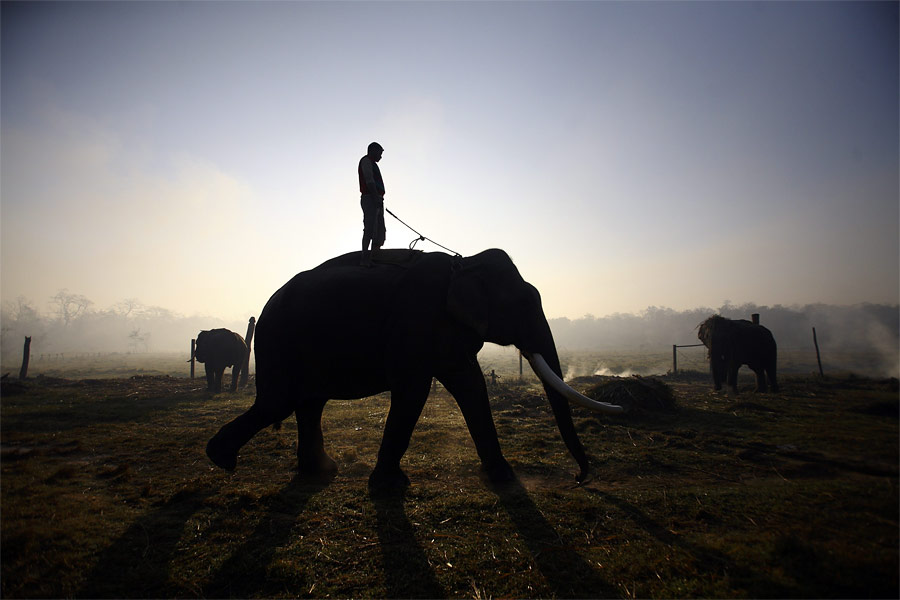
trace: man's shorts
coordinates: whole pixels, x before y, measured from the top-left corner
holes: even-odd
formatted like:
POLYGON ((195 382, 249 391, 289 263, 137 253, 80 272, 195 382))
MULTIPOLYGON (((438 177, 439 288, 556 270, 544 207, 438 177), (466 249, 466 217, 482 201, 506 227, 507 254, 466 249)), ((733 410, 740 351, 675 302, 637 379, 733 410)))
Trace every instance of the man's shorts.
POLYGON ((361 206, 364 216, 363 220, 364 224, 364 235, 368 236, 372 238, 372 248, 379 248, 383 245, 386 238, 386 229, 384 219, 384 210, 383 199, 373 196, 361 196, 361 206))

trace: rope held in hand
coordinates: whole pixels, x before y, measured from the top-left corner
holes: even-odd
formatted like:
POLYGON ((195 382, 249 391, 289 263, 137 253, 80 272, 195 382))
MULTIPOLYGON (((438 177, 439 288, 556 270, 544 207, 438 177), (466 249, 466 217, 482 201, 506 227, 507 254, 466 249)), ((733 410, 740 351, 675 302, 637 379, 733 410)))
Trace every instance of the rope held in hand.
POLYGON ((409 245, 409 249, 414 249, 416 243, 420 241, 428 241, 437 246, 453 254, 458 257, 462 257, 459 253, 452 250, 421 234, 406 223, 390 210, 385 207, 385 211, 418 236, 418 238, 414 239, 409 245))

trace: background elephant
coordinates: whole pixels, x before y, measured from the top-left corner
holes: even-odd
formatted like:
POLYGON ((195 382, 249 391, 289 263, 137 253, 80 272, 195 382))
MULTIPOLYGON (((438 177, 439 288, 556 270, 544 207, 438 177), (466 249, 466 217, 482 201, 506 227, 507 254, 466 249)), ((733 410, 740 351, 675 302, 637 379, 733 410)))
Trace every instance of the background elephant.
POLYGON ((456 399, 485 470, 494 482, 515 478, 510 467, 502 455, 477 354, 485 341, 518 346, 541 378, 563 440, 580 467, 579 481, 589 473, 588 459, 575 430, 567 398, 599 411, 622 412, 622 408, 585 398, 562 382, 558 356, 537 290, 525 281, 505 252, 494 249, 467 258, 408 250, 382 250, 373 268, 361 268, 359 251, 338 257, 297 275, 272 295, 257 321, 255 346, 257 397, 250 409, 220 429, 207 445, 207 454, 214 463, 228 470, 235 469, 239 449, 260 430, 296 412, 298 431, 298 469, 306 475, 329 475, 338 467, 324 450, 320 416, 328 399, 354 399, 391 391, 391 404, 377 461, 369 482, 375 486, 395 486, 409 483, 399 466, 435 376, 456 399))
POLYGON ((708 355, 715 389, 720 390, 724 380, 737 394, 737 375, 741 365, 747 365, 755 372, 757 380, 756 392, 767 392, 766 374, 772 391, 777 393, 778 389, 776 376, 777 346, 774 337, 766 327, 744 320, 732 320, 714 314, 699 326, 698 337, 708 349, 708 355))
POLYGON ((238 385, 240 373, 245 366, 248 353, 248 349, 242 337, 236 333, 224 328, 200 331, 196 341, 196 345, 193 358, 205 364, 205 368, 209 391, 221 392, 224 373, 226 367, 232 367, 232 374, 231 391, 235 391, 238 385))

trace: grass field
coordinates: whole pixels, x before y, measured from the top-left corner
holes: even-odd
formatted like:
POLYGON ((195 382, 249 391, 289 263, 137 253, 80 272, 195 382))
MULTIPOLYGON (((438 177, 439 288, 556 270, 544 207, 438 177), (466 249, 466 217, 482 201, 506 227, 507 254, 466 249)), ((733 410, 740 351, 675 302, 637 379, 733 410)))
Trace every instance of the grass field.
MULTIPOLYGON (((327 484, 309 484, 295 478, 294 427, 263 431, 243 449, 237 470, 232 475, 212 467, 203 453, 209 436, 252 403, 252 388, 235 394, 208 394, 203 380, 154 374, 68 379, 40 376, 24 382, 3 381, 1 410, 2 597, 898 597, 898 393, 896 380, 785 376, 780 394, 753 394, 746 378, 739 396, 713 392, 707 375, 689 373, 659 378, 675 393, 676 409, 606 418, 575 408, 576 426, 593 460, 594 478, 576 487, 576 466, 565 450, 540 389, 529 379, 522 383, 507 375, 492 390, 492 406, 505 453, 520 479, 517 484, 496 488, 481 480, 476 452, 453 399, 438 389, 427 404, 403 464, 413 484, 402 496, 371 497, 365 484, 375 459, 389 402, 386 396, 328 403, 323 421, 327 449, 341 466, 337 477, 327 484)), ((582 377, 574 385, 585 389, 600 379, 582 377)))

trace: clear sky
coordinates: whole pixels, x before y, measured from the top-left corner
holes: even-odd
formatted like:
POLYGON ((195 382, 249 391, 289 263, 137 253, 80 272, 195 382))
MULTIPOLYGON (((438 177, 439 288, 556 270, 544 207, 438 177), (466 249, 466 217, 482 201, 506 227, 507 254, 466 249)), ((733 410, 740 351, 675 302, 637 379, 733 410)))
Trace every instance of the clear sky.
MULTIPOLYGON (((61 288, 86 296, 102 309, 129 297, 181 313, 234 318, 257 315, 270 295, 294 274, 360 246, 362 223, 356 169, 369 141, 382 143, 387 206, 420 232, 466 256, 494 246, 506 249, 526 278, 541 290, 547 317, 599 316, 660 306, 681 310, 726 302, 772 304, 898 302, 898 131, 898 4, 894 2, 324 2, 3 3, 0 42, 0 193, 2 197, 2 299, 28 298, 40 309, 61 288)), ((414 235, 389 217, 387 247, 406 247, 414 235)))

